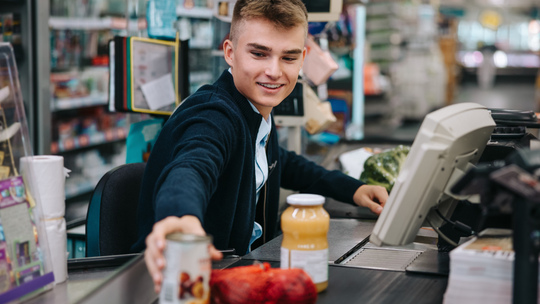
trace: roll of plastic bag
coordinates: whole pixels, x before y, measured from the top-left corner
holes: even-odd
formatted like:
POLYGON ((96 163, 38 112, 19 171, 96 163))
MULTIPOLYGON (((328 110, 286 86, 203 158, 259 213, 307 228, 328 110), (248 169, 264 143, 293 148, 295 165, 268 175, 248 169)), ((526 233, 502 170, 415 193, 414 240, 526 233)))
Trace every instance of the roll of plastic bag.
POLYGON ((64 160, 62 156, 46 155, 41 156, 23 157, 20 164, 20 170, 26 181, 31 181, 33 189, 43 212, 43 219, 56 219, 65 216, 65 179, 69 170, 64 168, 64 160))
POLYGON ((66 223, 64 218, 54 220, 48 220, 44 222, 45 224, 47 235, 47 239, 49 244, 49 248, 53 269, 56 284, 63 282, 67 279, 67 240, 66 223))

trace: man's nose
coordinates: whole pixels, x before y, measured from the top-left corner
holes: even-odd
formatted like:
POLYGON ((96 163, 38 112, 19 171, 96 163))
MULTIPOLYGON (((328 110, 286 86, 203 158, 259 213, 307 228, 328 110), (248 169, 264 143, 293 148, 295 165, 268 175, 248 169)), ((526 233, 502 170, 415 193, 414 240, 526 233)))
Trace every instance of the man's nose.
POLYGON ((279 59, 272 59, 274 60, 270 60, 270 62, 268 66, 267 67, 265 72, 268 77, 272 79, 277 79, 281 77, 282 75, 282 70, 280 64, 279 59))

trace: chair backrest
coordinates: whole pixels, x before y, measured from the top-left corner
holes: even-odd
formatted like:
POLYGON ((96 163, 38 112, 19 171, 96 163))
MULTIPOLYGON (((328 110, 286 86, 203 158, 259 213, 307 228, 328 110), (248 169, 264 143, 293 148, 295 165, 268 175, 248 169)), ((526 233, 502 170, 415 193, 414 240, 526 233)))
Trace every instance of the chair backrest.
POLYGON ((86 228, 86 257, 110 255, 125 254, 130 252, 130 248, 137 240, 137 222, 136 218, 142 178, 147 163, 133 163, 117 167, 108 172, 101 178, 94 191, 88 208, 86 228))

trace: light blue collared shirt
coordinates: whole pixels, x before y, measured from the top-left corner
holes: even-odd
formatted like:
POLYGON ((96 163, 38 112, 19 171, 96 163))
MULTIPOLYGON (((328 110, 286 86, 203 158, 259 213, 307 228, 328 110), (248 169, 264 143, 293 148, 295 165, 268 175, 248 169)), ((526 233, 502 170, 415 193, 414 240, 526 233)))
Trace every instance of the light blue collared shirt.
MULTIPOLYGON (((268 161, 266 155, 266 146, 268 137, 271 130, 271 113, 266 121, 263 116, 257 135, 255 146, 256 155, 255 160, 256 194, 256 202, 257 204, 260 194, 260 190, 263 186, 268 178, 268 161)), ((262 236, 262 226, 258 223, 254 221, 254 225, 248 248, 248 254, 251 250, 251 246, 253 242, 262 236)), ((256 113, 260 114, 259 110, 248 100, 249 104, 256 113)), ((229 67, 229 72, 232 72, 229 67)))

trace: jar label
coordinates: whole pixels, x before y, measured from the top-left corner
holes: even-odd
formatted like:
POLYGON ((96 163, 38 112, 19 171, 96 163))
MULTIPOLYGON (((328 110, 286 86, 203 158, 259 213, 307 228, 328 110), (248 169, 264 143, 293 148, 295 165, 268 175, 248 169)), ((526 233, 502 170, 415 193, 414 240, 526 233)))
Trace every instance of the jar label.
POLYGON ((311 278, 315 284, 328 281, 328 249, 308 251, 292 250, 281 247, 281 258, 280 256, 281 264, 280 262, 281 268, 299 268, 304 270, 311 278))

